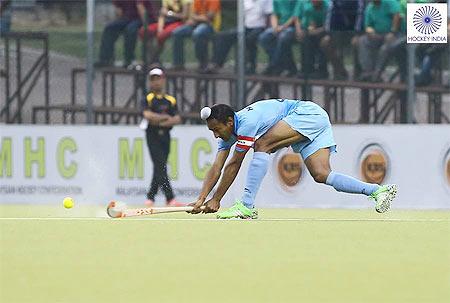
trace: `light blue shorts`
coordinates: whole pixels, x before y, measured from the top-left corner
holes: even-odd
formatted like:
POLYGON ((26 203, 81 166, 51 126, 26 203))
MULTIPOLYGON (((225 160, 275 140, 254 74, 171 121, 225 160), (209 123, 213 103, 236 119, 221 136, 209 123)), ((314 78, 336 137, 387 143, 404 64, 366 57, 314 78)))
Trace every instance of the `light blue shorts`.
POLYGON ((336 152, 336 144, 334 140, 330 121, 327 112, 315 103, 308 101, 300 101, 297 107, 291 110, 283 120, 288 123, 291 128, 309 139, 291 145, 294 151, 301 154, 301 155, 304 160, 317 151, 324 148, 330 148, 330 152, 336 152))

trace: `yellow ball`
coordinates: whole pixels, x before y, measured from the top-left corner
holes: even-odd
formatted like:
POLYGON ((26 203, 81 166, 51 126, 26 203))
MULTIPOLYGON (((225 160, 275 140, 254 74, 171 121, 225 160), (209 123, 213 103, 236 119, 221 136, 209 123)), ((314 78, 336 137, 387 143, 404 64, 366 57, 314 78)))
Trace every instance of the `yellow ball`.
POLYGON ((71 197, 67 197, 65 198, 64 198, 63 202, 63 206, 67 209, 69 209, 73 207, 74 206, 74 202, 72 198, 71 197))

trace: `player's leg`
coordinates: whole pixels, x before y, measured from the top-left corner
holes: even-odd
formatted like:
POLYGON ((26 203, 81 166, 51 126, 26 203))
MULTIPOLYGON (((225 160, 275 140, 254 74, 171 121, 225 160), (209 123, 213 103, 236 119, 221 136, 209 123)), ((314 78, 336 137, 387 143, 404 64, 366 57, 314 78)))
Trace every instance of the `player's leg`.
POLYGON ((330 152, 329 148, 321 148, 305 159, 305 164, 314 180, 319 183, 324 183, 334 187, 338 191, 350 193, 357 193, 369 196, 379 188, 379 185, 362 182, 354 178, 343 174, 332 172, 330 166, 330 152))
POLYGON ((264 50, 269 58, 269 62, 267 66, 263 72, 263 74, 269 75, 273 72, 275 68, 274 63, 274 53, 276 45, 277 37, 274 31, 271 27, 269 27, 261 33, 258 37, 258 41, 261 46, 264 50))
POLYGON ((258 38, 260 34, 264 31, 263 27, 259 28, 251 28, 253 29, 247 28, 246 31, 245 39, 246 47, 245 49, 246 53, 246 70, 246 74, 253 74, 256 72, 257 52, 258 54, 257 46, 258 38))
POLYGON ((131 64, 132 64, 136 57, 135 56, 135 49, 139 27, 141 26, 141 21, 139 20, 136 20, 129 22, 124 30, 124 59, 125 61, 124 66, 127 67, 131 64))
POLYGON ((172 49, 173 59, 173 67, 176 69, 184 69, 185 58, 184 51, 184 40, 191 35, 194 29, 193 25, 184 25, 177 28, 172 32, 172 41, 173 45, 172 49))
POLYGON ((272 153, 284 147, 287 147, 295 143, 306 140, 308 139, 300 133, 295 130, 285 121, 282 120, 278 122, 271 128, 261 137, 255 142, 255 152, 259 152, 272 153))
POLYGON ((244 204, 249 207, 253 207, 255 197, 261 183, 261 182, 267 171, 269 160, 269 154, 277 150, 303 140, 306 140, 306 138, 294 130, 284 121, 280 121, 271 128, 271 129, 255 142, 253 158, 248 169, 247 179, 242 200, 244 204))
POLYGON ((366 183, 350 176, 332 171, 330 167, 330 148, 321 148, 306 158, 305 163, 311 175, 316 182, 329 185, 336 189, 337 191, 349 193, 363 194, 374 199, 376 203, 376 212, 385 212, 390 208, 390 204, 395 197, 397 189, 395 185, 387 185, 381 186, 377 184, 366 183))
POLYGON ((217 33, 213 44, 214 48, 213 59, 212 61, 214 66, 213 70, 217 71, 220 68, 222 68, 227 58, 229 52, 235 41, 236 41, 237 33, 236 29, 232 29, 230 30, 224 31, 217 33))
POLYGON ((148 206, 153 206, 155 197, 157 193, 159 188, 159 184, 157 176, 158 176, 158 168, 156 164, 157 162, 158 156, 157 147, 154 143, 157 138, 149 132, 147 132, 146 136, 148 149, 149 151, 150 157, 153 163, 153 172, 152 179, 150 185, 150 187, 146 195, 147 199, 145 203, 148 206))
POLYGON ((170 134, 162 138, 160 146, 161 149, 160 160, 161 187, 164 193, 166 198, 166 202, 167 206, 173 206, 177 207, 186 205, 175 200, 175 196, 168 176, 167 169, 167 162, 170 151, 170 134))
POLYGON ((281 148, 289 146, 292 144, 307 139, 303 136, 294 130, 284 121, 279 121, 260 138, 255 142, 253 158, 250 164, 248 171, 246 183, 243 196, 242 197, 242 202, 249 208, 253 208, 255 198, 261 183, 267 171, 269 162, 269 154, 281 148))
POLYGON ((194 42, 195 47, 195 51, 196 57, 199 63, 199 70, 203 70, 207 67, 208 61, 208 44, 212 37, 214 33, 212 26, 206 23, 202 23, 198 25, 193 31, 192 38, 194 42))
POLYGON ((267 171, 269 163, 269 154, 274 151, 305 139, 302 135, 295 131, 284 121, 279 121, 265 134, 255 142, 254 153, 248 169, 247 177, 243 195, 241 199, 237 201, 235 205, 228 210, 218 213, 217 217, 221 219, 240 218, 257 218, 257 212, 254 208, 254 203, 256 195, 260 187, 262 181, 267 171))
POLYGON ((101 66, 112 65, 114 58, 114 47, 115 43, 119 37, 120 33, 121 33, 128 23, 128 21, 122 18, 113 21, 107 24, 103 31, 101 40, 99 56, 99 62, 96 63, 101 66))
POLYGON ((336 144, 333 137, 333 133, 330 121, 327 113, 319 106, 311 102, 300 102, 298 109, 283 119, 288 123, 290 127, 299 133, 308 138, 308 140, 298 142, 292 145, 294 151, 301 153, 307 167, 313 177, 317 182, 326 184, 332 186, 338 191, 350 193, 358 193, 370 196, 376 201, 376 211, 383 212, 389 209, 391 200, 395 197, 396 189, 395 185, 382 186, 366 183, 349 176, 331 171, 330 165, 330 152, 336 151, 336 144))
POLYGON ((231 219, 235 218, 248 219, 256 219, 258 215, 257 211, 254 208, 254 200, 263 179, 268 169, 269 157, 269 153, 255 150, 254 154, 248 169, 244 191, 241 199, 236 201, 236 203, 230 209, 217 213, 217 219, 231 219))

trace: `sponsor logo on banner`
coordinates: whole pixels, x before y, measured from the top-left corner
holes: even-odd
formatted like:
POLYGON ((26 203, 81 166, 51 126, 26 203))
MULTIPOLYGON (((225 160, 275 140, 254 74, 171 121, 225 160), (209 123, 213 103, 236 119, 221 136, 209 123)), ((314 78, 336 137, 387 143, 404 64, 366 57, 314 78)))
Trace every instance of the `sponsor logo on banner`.
POLYGON ((298 153, 294 153, 290 149, 287 151, 283 150, 278 152, 275 157, 274 161, 276 165, 277 172, 280 185, 285 189, 289 190, 297 186, 302 180, 304 170, 303 161, 298 153))
POLYGON ((363 148, 359 158, 360 167, 360 171, 362 179, 366 182, 379 184, 383 183, 387 176, 389 172, 390 163, 386 152, 380 145, 376 144, 370 144, 363 148))
POLYGON ((409 3, 407 5, 407 43, 447 43, 447 4, 443 3, 427 3, 425 4, 409 3))
POLYGON ((447 166, 446 170, 447 174, 447 180, 449 187, 450 185, 450 157, 448 160, 447 158, 447 163, 446 168, 447 166))
POLYGON ((445 155, 443 165, 444 167, 444 176, 446 176, 447 184, 450 188, 450 148, 447 152, 446 157, 445 155))
MULTIPOLYGON (((142 205, 152 177, 153 166, 142 131, 136 126, 94 126, 78 125, 74 126, 18 125, 0 124, 0 208, 5 204, 59 205, 64 198, 70 196, 76 201, 76 205, 98 205, 103 207, 111 200, 118 200, 133 205, 142 205)), ((330 159, 336 170, 373 182, 395 182, 406 188, 396 201, 396 207, 404 209, 450 209, 450 142, 447 138, 450 131, 450 125, 392 125, 357 126, 337 125, 334 129, 336 136, 344 147, 330 159), (408 140, 412 132, 418 137, 427 137, 427 143, 411 147, 408 140), (420 196, 420 192, 430 194, 420 196)), ((316 184, 309 174, 302 158, 290 148, 285 148, 270 155, 271 163, 256 200, 258 207, 360 208, 361 198, 357 196, 337 194, 332 188, 316 184)), ((167 172, 177 199, 183 202, 194 201, 198 196, 217 153, 217 141, 205 126, 174 126, 171 138, 170 153, 167 160, 167 172)), ((224 197, 223 203, 230 203, 242 194, 251 159, 245 159, 235 182, 224 197)), ((165 198, 162 192, 156 199, 158 203, 164 204, 165 198)))

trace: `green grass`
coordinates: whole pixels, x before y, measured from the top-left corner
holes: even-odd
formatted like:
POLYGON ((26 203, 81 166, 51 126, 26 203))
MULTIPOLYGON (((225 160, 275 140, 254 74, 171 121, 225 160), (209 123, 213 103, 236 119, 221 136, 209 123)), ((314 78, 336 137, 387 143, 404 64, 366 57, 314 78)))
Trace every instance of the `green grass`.
POLYGON ((450 241, 450 212, 426 211, 394 211, 381 216, 369 210, 326 210, 274 209, 261 211, 261 220, 249 221, 231 221, 203 220, 214 216, 180 214, 155 216, 147 219, 93 219, 99 210, 87 207, 76 207, 71 210, 48 206, 0 206, 0 218, 25 217, 50 218, 45 220, 27 219, 0 219, 0 289, 0 302, 256 302, 448 302, 450 297, 450 241), (66 220, 75 216, 81 219, 66 220))
MULTIPOLYGON (((23 26, 13 25, 13 31, 37 31, 48 32, 49 36, 49 50, 60 54, 72 56, 79 58, 86 58, 86 53, 87 42, 86 33, 86 29, 85 25, 59 26, 60 27, 53 26, 39 27, 23 26)), ((41 49, 43 46, 41 42, 34 40, 24 41, 24 45, 32 48, 41 49)), ((96 28, 94 34, 97 52, 101 37, 101 28, 96 28)), ((122 55, 122 47, 118 47, 117 51, 122 55)))
MULTIPOLYGON (((54 52, 65 55, 73 56, 82 59, 86 58, 87 39, 86 32, 86 26, 83 24, 59 27, 49 26, 39 28, 27 26, 14 26, 13 31, 41 31, 48 32, 49 36, 49 49, 54 52)), ((196 62, 193 43, 190 39, 186 39, 185 52, 186 62, 196 62)), ((97 59, 100 46, 101 38, 103 27, 97 26, 94 33, 95 45, 95 58, 97 59)), ((163 62, 172 62, 172 45, 171 40, 167 41, 165 51, 162 53, 161 58, 163 62)), ((115 44, 115 56, 116 60, 123 60, 123 38, 122 34, 115 44)), ((42 49, 42 43, 35 41, 28 41, 23 44, 29 47, 38 49, 42 49)), ((139 38, 136 47, 136 56, 138 59, 142 58, 142 44, 139 38)))

